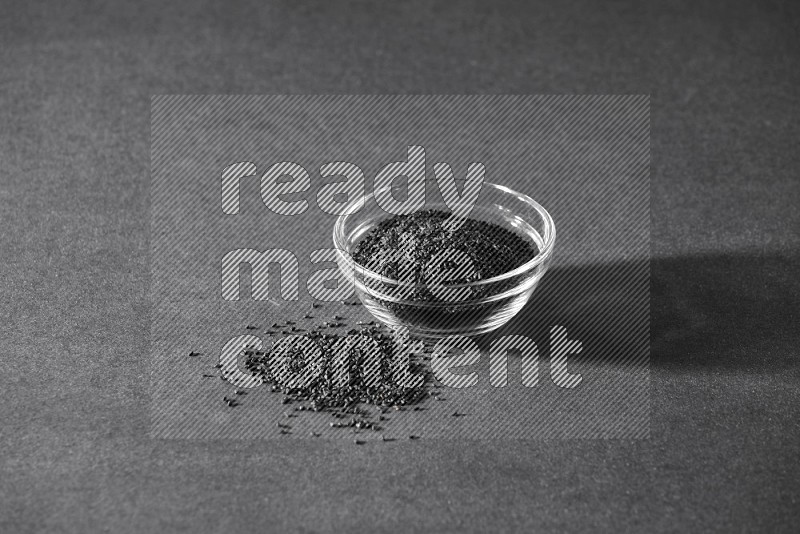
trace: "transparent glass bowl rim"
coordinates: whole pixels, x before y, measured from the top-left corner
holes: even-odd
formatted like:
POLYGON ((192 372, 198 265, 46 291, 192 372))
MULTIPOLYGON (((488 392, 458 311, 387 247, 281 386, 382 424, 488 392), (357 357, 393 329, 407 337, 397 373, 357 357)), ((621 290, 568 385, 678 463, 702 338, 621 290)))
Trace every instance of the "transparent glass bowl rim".
MULTIPOLYGON (((543 220, 543 247, 531 260, 511 271, 489 278, 467 283, 447 285, 449 289, 487 285, 507 280, 532 270, 547 259, 551 254, 556 236, 555 227, 552 217, 542 206, 526 195, 502 185, 484 182, 483 187, 493 189, 514 197, 535 210, 543 220)), ((367 203, 374 198, 377 192, 382 192, 391 188, 391 183, 363 197, 354 199, 344 208, 343 212, 336 220, 333 230, 333 240, 338 256, 367 278, 402 287, 411 285, 418 286, 418 284, 411 284, 386 277, 367 268, 355 262, 350 254, 348 243, 344 228, 348 217, 355 215, 362 209, 366 209, 367 203)))

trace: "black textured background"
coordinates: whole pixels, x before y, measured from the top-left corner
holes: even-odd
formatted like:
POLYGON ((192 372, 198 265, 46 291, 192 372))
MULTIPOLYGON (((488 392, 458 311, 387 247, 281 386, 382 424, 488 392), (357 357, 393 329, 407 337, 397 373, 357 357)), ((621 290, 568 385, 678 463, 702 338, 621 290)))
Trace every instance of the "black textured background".
POLYGON ((0 378, 0 531, 177 531, 426 532, 469 531, 795 531, 800 512, 798 303, 800 299, 800 180, 798 176, 800 10, 789 2, 559 2, 170 2, 10 2, 0 17, 0 352, 0 378), (407 442, 365 447, 327 441, 197 442, 148 439, 148 210, 150 95, 165 93, 646 93, 651 95, 652 199, 651 439, 633 441, 407 442))

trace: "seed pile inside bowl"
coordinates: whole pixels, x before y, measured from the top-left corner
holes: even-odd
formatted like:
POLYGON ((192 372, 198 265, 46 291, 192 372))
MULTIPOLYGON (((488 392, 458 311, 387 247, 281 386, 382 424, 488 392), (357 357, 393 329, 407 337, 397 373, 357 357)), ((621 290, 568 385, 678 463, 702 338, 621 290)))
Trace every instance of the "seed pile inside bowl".
MULTIPOLYGON (((355 262, 387 278, 416 286, 410 294, 410 300, 433 302, 443 300, 429 289, 429 279, 433 273, 429 269, 450 270, 446 280, 447 284, 462 284, 490 278, 509 272, 523 265, 539 253, 535 244, 496 224, 473 219, 464 219, 459 227, 453 231, 448 224, 450 213, 438 210, 422 210, 411 214, 394 216, 381 222, 373 228, 357 243, 352 252, 352 257, 355 262), (472 272, 459 271, 455 255, 466 255, 472 263, 472 272), (436 261, 436 256, 442 257, 442 251, 447 251, 444 261, 436 261), (446 255, 451 253, 455 259, 447 259, 446 255)), ((470 299, 479 299, 501 291, 504 286, 474 286, 470 299)))

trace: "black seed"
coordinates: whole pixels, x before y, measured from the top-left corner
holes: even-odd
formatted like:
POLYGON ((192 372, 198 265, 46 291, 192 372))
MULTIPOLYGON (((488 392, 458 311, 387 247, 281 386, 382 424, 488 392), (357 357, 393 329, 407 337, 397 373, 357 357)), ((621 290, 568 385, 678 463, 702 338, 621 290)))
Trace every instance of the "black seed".
POLYGON ((254 330, 260 328, 257 326, 251 325, 247 325, 246 328, 248 330, 254 330))
POLYGON ((208 378, 213 377, 216 375, 204 373, 202 376, 205 378, 208 378))
POLYGON ((188 356, 193 357, 195 357, 201 355, 201 353, 193 351, 189 352, 188 356))
MULTIPOLYGON (((392 383, 390 374, 381 378, 377 385, 373 383, 368 387, 362 381, 362 377, 356 372, 344 387, 333 387, 324 380, 302 388, 289 388, 277 381, 269 369, 268 351, 259 351, 246 349, 245 354, 248 358, 245 364, 253 375, 261 378, 270 385, 271 392, 283 391, 282 405, 294 402, 311 401, 311 406, 297 406, 294 411, 329 411, 333 417, 341 418, 343 413, 358 415, 370 415, 359 407, 359 403, 371 404, 377 406, 391 406, 398 411, 402 411, 401 406, 408 404, 413 405, 425 398, 427 394, 426 390, 419 388, 407 391, 392 383)), ((373 338, 378 344, 383 370, 393 356, 394 346, 388 334, 380 333, 378 328, 372 327, 361 331, 360 335, 373 338)), ((332 357, 330 350, 334 341, 341 339, 340 335, 311 332, 304 335, 320 345, 326 358, 332 357)), ((340 424, 355 430, 368 429, 376 430, 376 426, 367 421, 353 418, 349 422, 340 424)), ((357 349, 349 355, 349 365, 358 367, 363 356, 357 349)), ((351 328, 347 335, 352 335, 359 332, 351 328)), ((343 326, 335 322, 325 322, 329 325, 343 326)), ((293 331, 298 332, 303 330, 293 327, 293 331)), ((428 386, 427 380, 423 385, 428 386)), ((382 414, 386 410, 381 408, 382 414)))

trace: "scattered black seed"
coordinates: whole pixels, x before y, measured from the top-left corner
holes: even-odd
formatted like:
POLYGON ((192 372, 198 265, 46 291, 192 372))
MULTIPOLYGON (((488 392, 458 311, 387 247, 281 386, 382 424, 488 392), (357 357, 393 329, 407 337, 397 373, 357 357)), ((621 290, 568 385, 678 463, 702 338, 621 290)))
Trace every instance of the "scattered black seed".
POLYGON ((216 375, 204 373, 202 376, 205 378, 210 378, 216 376, 216 375))
POLYGON ((258 326, 252 325, 247 325, 246 328, 248 330, 254 330, 259 328, 258 326))
POLYGON ((364 444, 364 441, 359 439, 354 439, 354 443, 358 445, 364 444))
POLYGON ((307 313, 304 316, 305 319, 309 319, 313 318, 313 316, 307 313))
POLYGON ((285 322, 286 325, 292 325, 297 324, 293 321, 287 320, 285 322))
POLYGON ((414 440, 419 439, 419 436, 414 435, 410 435, 409 438, 410 440, 414 440))
MULTIPOLYGON (((382 414, 389 408, 402 412, 402 406, 409 405, 409 409, 429 396, 426 388, 430 386, 429 378, 433 375, 422 373, 425 380, 421 386, 410 388, 399 387, 392 380, 392 364, 395 350, 394 339, 383 325, 375 326, 375 321, 360 322, 364 327, 359 331, 352 329, 346 335, 363 336, 377 344, 381 371, 379 380, 375 381, 373 376, 368 380, 359 373, 363 366, 362 360, 365 356, 358 347, 348 353, 349 382, 345 385, 332 383, 333 375, 324 372, 316 379, 300 388, 290 387, 271 372, 269 351, 259 351, 252 347, 246 347, 242 354, 245 358, 244 364, 248 371, 268 384, 271 392, 282 392, 281 404, 303 403, 294 408, 295 413, 302 411, 326 411, 340 421, 329 424, 333 428, 350 428, 354 432, 369 430, 378 431, 380 427, 368 420, 370 412, 360 406, 367 404, 378 407, 382 414), (353 415, 349 420, 343 419, 344 414, 353 415)), ((313 330, 302 335, 320 346, 325 362, 332 362, 334 355, 331 347, 346 334, 331 333, 327 334, 313 330)), ((295 353, 289 353, 290 366, 295 365, 299 371, 304 364, 304 354, 299 350, 295 353)), ((319 328, 343 326, 336 321, 343 318, 337 314, 334 321, 327 321, 319 328)), ((303 330, 293 326, 290 330, 297 332, 303 330)), ((284 414, 288 418, 296 415, 284 414)), ((382 415, 380 421, 386 420, 382 415)), ((286 321, 287 325, 294 322, 286 321)))
POLYGON ((321 307, 321 304, 316 303, 312 303, 312 308, 316 308, 314 309, 321 307))
POLYGON ((201 355, 201 353, 199 352, 192 351, 188 353, 189 358, 190 357, 195 357, 201 355))

